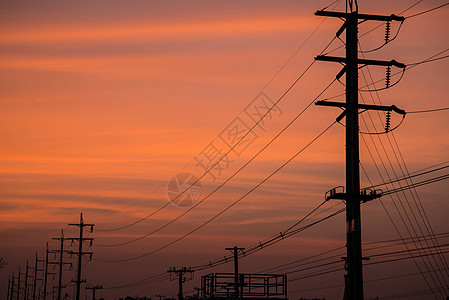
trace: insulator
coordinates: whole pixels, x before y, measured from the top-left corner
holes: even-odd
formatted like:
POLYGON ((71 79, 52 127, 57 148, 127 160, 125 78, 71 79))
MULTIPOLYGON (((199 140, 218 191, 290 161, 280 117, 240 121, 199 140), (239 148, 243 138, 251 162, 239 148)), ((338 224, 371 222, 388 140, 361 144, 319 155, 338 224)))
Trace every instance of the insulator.
POLYGON ((390 128, 390 126, 391 112, 389 111, 387 111, 386 118, 385 131, 386 133, 389 132, 390 128))
POLYGON ((385 43, 388 43, 389 42, 390 32, 390 23, 388 20, 386 24, 385 39, 385 43))
POLYGON ((390 85, 391 73, 391 66, 387 66, 386 73, 386 82, 385 80, 386 87, 387 89, 390 85))

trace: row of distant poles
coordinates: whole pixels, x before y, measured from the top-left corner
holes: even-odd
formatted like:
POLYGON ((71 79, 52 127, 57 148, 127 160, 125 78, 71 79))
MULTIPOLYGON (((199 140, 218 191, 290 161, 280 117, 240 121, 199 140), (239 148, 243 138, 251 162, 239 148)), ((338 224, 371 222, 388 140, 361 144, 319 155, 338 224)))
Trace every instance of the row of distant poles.
MULTIPOLYGON (((367 194, 360 191, 359 148, 359 109, 384 111, 389 112, 394 111, 403 113, 394 106, 365 105, 358 103, 358 73, 359 65, 367 66, 371 65, 402 68, 406 66, 393 60, 387 61, 358 59, 358 26, 359 20, 366 21, 370 20, 387 22, 396 21, 404 21, 403 17, 393 15, 387 16, 377 15, 359 14, 357 0, 346 0, 346 12, 316 11, 316 15, 343 19, 344 23, 337 33, 337 38, 346 30, 346 57, 336 57, 323 55, 317 56, 316 60, 342 63, 344 68, 338 73, 337 79, 346 74, 346 103, 326 101, 317 101, 317 105, 338 107, 344 109, 343 113, 336 119, 339 121, 346 116, 346 192, 341 193, 331 192, 328 199, 340 199, 346 201, 347 255, 345 265, 346 272, 345 279, 345 299, 354 300, 364 299, 362 263, 360 206, 361 202, 365 202, 381 196, 375 193, 367 194)), ((92 252, 83 252, 82 245, 85 240, 92 242, 93 238, 83 238, 84 227, 89 227, 92 232, 94 224, 85 224, 81 215, 79 224, 68 224, 72 226, 78 226, 80 230, 80 236, 76 238, 64 238, 63 231, 60 238, 55 238, 61 241, 61 250, 48 251, 48 246, 45 263, 44 290, 44 300, 45 300, 48 270, 48 254, 52 252, 60 254, 60 276, 58 290, 58 300, 61 300, 61 281, 63 261, 63 240, 77 241, 79 245, 79 250, 66 252, 78 256, 78 264, 76 284, 76 300, 80 300, 80 289, 81 283, 86 281, 81 279, 81 263, 83 255, 92 256, 92 252)), ((182 267, 181 269, 170 268, 168 272, 177 276, 179 283, 178 299, 183 300, 182 284, 186 281, 186 274, 194 274, 190 268, 182 267)), ((235 281, 235 298, 239 298, 238 279, 238 254, 243 248, 234 247, 225 249, 232 251, 234 255, 235 281)), ((39 260, 36 255, 33 295, 34 300, 38 267, 38 262, 44 262, 39 260)), ((13 299, 15 284, 15 279, 13 274, 9 295, 9 300, 13 299)), ((20 270, 17 284, 16 295, 20 292, 21 276, 20 270)), ((28 282, 28 263, 25 279, 25 286, 28 282)), ((96 289, 102 287, 92 287, 94 295, 96 289)))
POLYGON ((345 279, 345 292, 344 299, 355 300, 364 299, 363 284, 361 236, 360 203, 382 196, 374 193, 368 195, 360 191, 359 148, 359 109, 385 111, 389 112, 394 111, 406 114, 394 106, 364 105, 358 103, 358 73, 359 65, 366 66, 370 65, 405 68, 405 65, 392 60, 386 61, 358 59, 358 28, 359 20, 366 21, 370 20, 387 22, 396 21, 404 21, 405 18, 393 15, 387 16, 377 15, 359 14, 357 0, 346 0, 346 12, 317 11, 314 15, 339 18, 345 21, 337 33, 337 38, 346 30, 346 57, 337 57, 322 55, 315 57, 320 61, 338 62, 344 65, 343 69, 337 74, 337 79, 346 74, 346 103, 326 101, 318 101, 316 105, 332 106, 344 109, 343 113, 337 118, 337 122, 346 116, 346 192, 340 193, 331 193, 328 199, 340 199, 346 201, 346 221, 347 255, 345 265, 346 274, 345 279))
MULTIPOLYGON (((61 232, 61 237, 51 239, 58 240, 60 245, 59 249, 50 250, 47 242, 45 259, 39 259, 36 251, 34 267, 29 265, 27 259, 26 269, 24 273, 20 269, 16 278, 14 272, 8 282, 8 289, 7 300, 20 299, 20 295, 24 299, 29 299, 30 295, 33 300, 38 299, 46 300, 48 295, 47 289, 48 285, 48 275, 56 276, 56 272, 49 272, 49 265, 59 265, 58 280, 58 286, 54 287, 57 291, 57 300, 67 299, 68 294, 62 295, 62 289, 67 288, 62 284, 64 265, 69 265, 72 269, 72 263, 64 261, 64 254, 73 255, 77 256, 77 273, 76 280, 70 280, 76 284, 76 300, 80 300, 81 288, 81 284, 87 282, 82 277, 82 260, 83 256, 87 255, 91 261, 93 252, 83 251, 83 245, 85 241, 89 242, 92 247, 93 238, 83 236, 86 229, 93 233, 94 224, 88 224, 83 222, 83 214, 80 213, 80 223, 72 223, 67 225, 79 227, 79 237, 65 237, 63 229, 61 232), (68 250, 64 249, 64 241, 78 242, 78 251, 68 250), (56 254, 60 257, 58 261, 50 261, 49 254, 56 254), (43 282, 43 287, 38 288, 38 282, 43 282), (39 278, 42 273, 42 278, 39 278)), ((102 286, 87 286, 86 289, 92 290, 93 296, 95 300, 96 289, 102 289, 102 286)))

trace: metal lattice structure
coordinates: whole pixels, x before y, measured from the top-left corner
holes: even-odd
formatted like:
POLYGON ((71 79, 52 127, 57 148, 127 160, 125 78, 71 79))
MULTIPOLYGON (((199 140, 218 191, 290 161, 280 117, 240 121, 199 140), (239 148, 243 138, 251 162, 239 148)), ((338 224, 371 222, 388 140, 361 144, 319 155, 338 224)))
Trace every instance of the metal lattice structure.
POLYGON ((235 294, 235 273, 214 273, 203 276, 202 278, 201 299, 234 299, 238 298, 245 299, 287 299, 287 280, 286 275, 264 274, 239 274, 239 280, 238 285, 239 295, 235 294))

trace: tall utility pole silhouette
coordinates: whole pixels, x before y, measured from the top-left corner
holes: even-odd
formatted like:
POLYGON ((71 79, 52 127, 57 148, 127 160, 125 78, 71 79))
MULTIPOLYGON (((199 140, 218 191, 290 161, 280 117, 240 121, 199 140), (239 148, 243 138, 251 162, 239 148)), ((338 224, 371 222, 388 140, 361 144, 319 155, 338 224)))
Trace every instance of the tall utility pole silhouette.
POLYGON ((344 69, 337 75, 338 79, 346 72, 346 103, 319 101, 315 104, 345 108, 344 112, 337 118, 338 122, 346 115, 346 193, 336 193, 335 188, 327 199, 341 199, 346 201, 346 222, 347 254, 345 266, 347 273, 345 283, 345 296, 351 300, 360 300, 364 298, 363 286, 361 236, 360 203, 382 196, 373 192, 368 195, 360 192, 359 149, 359 126, 358 119, 359 109, 369 110, 394 111, 400 114, 406 114, 394 106, 363 105, 358 103, 358 71, 359 65, 366 66, 370 65, 385 66, 389 69, 392 65, 402 69, 406 66, 393 60, 389 61, 367 60, 358 58, 358 28, 359 20, 367 21, 372 20, 389 22, 394 21, 403 21, 404 18, 393 15, 387 16, 359 14, 357 0, 347 0, 346 5, 347 9, 346 13, 340 12, 317 11, 314 15, 330 17, 335 17, 346 20, 336 35, 338 36, 346 29, 346 58, 321 55, 316 57, 316 60, 344 63, 344 69))
POLYGON ((98 289, 102 289, 104 288, 100 285, 101 286, 95 285, 97 286, 87 287, 86 288, 86 289, 90 289, 92 290, 93 298, 91 299, 96 300, 96 290, 98 289))
POLYGON ((75 226, 79 227, 80 233, 79 238, 66 238, 73 241, 76 240, 78 241, 78 252, 70 251, 67 253, 78 256, 77 280, 72 280, 72 282, 76 282, 76 300, 80 300, 80 292, 81 283, 87 281, 81 279, 82 259, 83 255, 89 255, 91 260, 93 252, 83 252, 83 241, 89 240, 92 246, 93 238, 87 238, 83 237, 84 227, 90 227, 90 232, 94 232, 93 231, 94 224, 85 224, 83 220, 83 215, 81 212, 80 217, 80 223, 76 224, 67 224, 70 226, 75 226))
MULTIPOLYGON (((36 299, 36 287, 38 279, 37 278, 37 272, 40 271, 44 271, 43 269, 39 269, 38 267, 38 263, 40 262, 44 262, 44 260, 40 260, 39 261, 37 252, 36 250, 35 257, 34 275, 33 292, 33 300, 36 299)), ((42 280, 41 278, 40 280, 42 280)))
POLYGON ((181 267, 181 269, 171 268, 166 272, 170 273, 170 280, 172 280, 171 274, 173 274, 174 273, 178 278, 179 285, 178 300, 183 300, 183 284, 186 280, 187 279, 183 276, 186 274, 190 274, 192 276, 187 280, 191 280, 192 278, 193 270, 190 269, 192 268, 181 267))
POLYGON ((59 266, 58 290, 58 294, 57 299, 60 300, 61 300, 61 294, 62 288, 66 287, 65 286, 62 286, 62 284, 63 264, 70 264, 71 266, 71 263, 67 263, 63 262, 64 246, 64 241, 68 239, 66 238, 64 238, 64 233, 62 229, 61 232, 61 237, 59 238, 51 238, 54 240, 59 240, 60 242, 60 249, 58 250, 54 250, 51 252, 58 253, 59 253, 59 262, 58 264, 59 266))
POLYGON ((229 250, 233 253, 234 257, 234 273, 235 277, 234 280, 235 294, 235 298, 239 298, 240 296, 239 290, 240 288, 239 278, 238 259, 238 253, 245 250, 245 248, 239 248, 236 246, 235 246, 231 248, 225 248, 225 250, 229 250))

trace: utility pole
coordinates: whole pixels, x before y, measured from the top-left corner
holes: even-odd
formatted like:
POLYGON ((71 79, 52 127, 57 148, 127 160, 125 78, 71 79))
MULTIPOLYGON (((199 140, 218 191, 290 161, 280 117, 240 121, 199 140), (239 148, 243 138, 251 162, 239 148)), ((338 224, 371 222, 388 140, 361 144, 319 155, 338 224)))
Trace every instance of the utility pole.
POLYGON ((93 298, 91 299, 96 300, 96 290, 98 289, 102 289, 104 288, 100 285, 101 286, 95 285, 97 286, 87 287, 85 288, 87 289, 91 289, 93 294, 93 298))
POLYGON ((361 236, 361 222, 360 203, 380 197, 375 191, 368 195, 360 192, 359 149, 359 126, 358 119, 359 109, 369 110, 394 111, 400 114, 406 114, 394 106, 363 105, 358 103, 358 73, 359 65, 367 66, 372 65, 391 67, 405 68, 405 65, 392 60, 388 61, 358 59, 358 24, 365 21, 372 20, 389 22, 394 21, 403 21, 404 18, 393 15, 387 16, 359 14, 357 0, 347 0, 346 5, 347 9, 346 13, 341 12, 317 11, 314 15, 340 18, 345 21, 337 33, 337 37, 346 29, 346 58, 321 55, 316 57, 316 60, 344 63, 344 69, 337 74, 337 80, 346 72, 346 103, 323 101, 318 101, 316 105, 332 106, 346 109, 338 118, 337 122, 346 116, 346 193, 336 193, 334 188, 327 199, 340 199, 346 201, 346 223, 347 255, 345 265, 347 273, 345 283, 345 291, 347 299, 354 300, 364 299, 363 286, 361 236))
POLYGON ((234 277, 235 294, 235 298, 240 298, 240 294, 239 290, 240 286, 239 282, 239 278, 238 259, 238 253, 245 250, 245 248, 239 248, 236 246, 235 246, 231 248, 225 248, 225 250, 229 250, 233 253, 234 257, 234 271, 235 279, 234 277))
POLYGON ((83 252, 83 241, 89 240, 92 246, 93 238, 83 238, 84 227, 90 227, 90 232, 94 232, 93 231, 94 224, 85 224, 83 220, 83 215, 81 212, 80 217, 80 223, 76 224, 67 224, 70 226, 75 226, 79 227, 80 232, 79 234, 79 238, 66 238, 73 241, 76 240, 78 241, 78 252, 71 251, 67 252, 72 255, 74 254, 78 256, 77 280, 72 280, 72 282, 76 282, 76 300, 80 300, 80 292, 81 283, 87 281, 81 279, 82 257, 87 254, 92 259, 93 252, 83 252))
POLYGON ((44 267, 44 279, 43 296, 43 300, 47 299, 46 298, 47 279, 48 275, 48 257, 49 251, 48 247, 48 243, 47 241, 46 248, 46 255, 44 267))
POLYGON ((24 293, 24 299, 27 300, 28 296, 28 278, 29 266, 28 261, 27 259, 26 266, 25 280, 24 293))
POLYGON ((58 290, 58 294, 57 299, 60 300, 61 300, 61 296, 62 288, 65 288, 65 286, 62 286, 62 282, 63 266, 64 264, 68 264, 73 265, 70 263, 64 263, 63 261, 64 247, 64 241, 68 239, 64 238, 64 233, 62 229, 61 231, 61 237, 59 238, 51 238, 54 240, 59 240, 60 242, 60 249, 58 250, 54 250, 51 252, 58 253, 59 253, 59 271, 58 290))
POLYGON ((44 281, 43 296, 43 300, 46 300, 47 294, 47 283, 48 275, 53 275, 54 277, 55 273, 53 272, 49 272, 48 269, 48 265, 50 264, 54 264, 53 262, 49 262, 49 258, 48 256, 51 251, 50 251, 48 247, 48 243, 47 241, 46 248, 46 255, 44 271, 44 281))
MULTIPOLYGON (((37 272, 40 271, 44 271, 43 269, 39 269, 38 267, 38 263, 40 262, 44 262, 44 260, 39 260, 38 257, 37 251, 36 251, 35 255, 35 259, 34 276, 33 292, 33 296, 32 299, 35 300, 36 298, 36 293, 37 277, 37 272)), ((40 280, 42 280, 41 278, 40 280)))
POLYGON ((159 300, 162 300, 163 297, 166 297, 166 295, 161 295, 157 294, 154 296, 159 297, 159 300))
POLYGON ((11 285, 11 290, 8 300, 13 300, 14 287, 14 283, 15 277, 14 278, 14 273, 13 271, 11 285))
POLYGON ((193 277, 193 273, 194 271, 190 269, 192 268, 181 267, 181 269, 171 268, 170 266, 170 269, 166 272, 170 273, 170 280, 172 280, 171 274, 173 273, 177 276, 179 281, 179 285, 178 300, 183 300, 183 284, 186 280, 187 279, 183 276, 186 274, 190 274, 192 276, 187 280, 191 280, 193 277))
POLYGON ((19 267, 18 279, 17 292, 17 300, 19 300, 20 290, 20 282, 21 284, 20 277, 21 279, 21 274, 20 265, 19 267))
POLYGON ((10 296, 11 281, 11 279, 12 278, 8 277, 8 284, 7 295, 7 299, 9 300, 10 296))
POLYGON ((201 288, 197 287, 193 287, 195 288, 193 289, 197 291, 197 298, 200 299, 200 294, 201 288))

